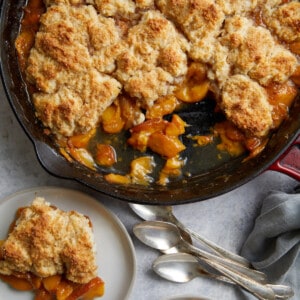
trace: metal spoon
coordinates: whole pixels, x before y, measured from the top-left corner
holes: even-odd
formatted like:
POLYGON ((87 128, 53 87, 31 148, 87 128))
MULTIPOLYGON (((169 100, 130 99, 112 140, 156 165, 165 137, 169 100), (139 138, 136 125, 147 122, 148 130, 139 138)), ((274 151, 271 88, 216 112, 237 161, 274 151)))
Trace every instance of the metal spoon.
POLYGON ((147 245, 153 248, 160 250, 164 253, 170 253, 170 248, 172 251, 175 247, 181 252, 186 252, 198 256, 203 259, 208 259, 212 263, 216 263, 231 269, 255 280, 262 283, 266 283, 266 275, 263 273, 253 269, 244 266, 230 260, 226 258, 218 256, 197 248, 185 241, 180 234, 177 226, 173 224, 168 222, 158 221, 145 221, 138 224, 133 227, 133 231, 137 238, 147 245))
MULTIPOLYGON (((251 265, 249 261, 243 257, 242 257, 223 248, 210 241, 193 231, 189 229, 178 220, 173 213, 172 206, 154 206, 148 205, 134 204, 130 203, 129 206, 138 216, 147 221, 164 221, 169 222, 174 224, 178 227, 181 232, 183 238, 189 241, 191 236, 201 243, 206 246, 210 249, 214 251, 214 253, 218 255, 232 260, 248 267, 251 265)), ((169 252, 173 253, 174 249, 169 252)))
MULTIPOLYGON (((209 273, 199 262, 197 258, 189 254, 185 253, 178 253, 174 254, 169 254, 163 255, 157 258, 154 262, 152 266, 154 271, 160 276, 170 281, 176 282, 183 283, 190 281, 199 276, 211 278, 219 280, 228 283, 234 284, 235 283, 227 278, 227 277, 215 274, 209 273)), ((283 285, 275 285, 267 284, 274 292, 276 296, 276 299, 288 299, 292 297, 294 293, 291 287, 283 285)))
POLYGON ((134 234, 143 242, 147 245, 160 250, 165 250, 173 247, 181 243, 186 246, 186 252, 187 252, 196 256, 202 261, 253 294, 259 299, 264 300, 275 300, 275 293, 271 288, 261 283, 261 279, 255 280, 247 275, 244 274, 248 272, 253 276, 255 272, 257 272, 260 277, 260 273, 264 275, 263 273, 243 267, 243 266, 235 264, 225 259, 214 255, 199 249, 191 245, 182 239, 178 229, 174 224, 165 222, 155 222, 148 221, 135 225, 133 229, 134 234), (239 271, 235 270, 239 267, 239 271), (247 270, 242 270, 243 268, 247 270))

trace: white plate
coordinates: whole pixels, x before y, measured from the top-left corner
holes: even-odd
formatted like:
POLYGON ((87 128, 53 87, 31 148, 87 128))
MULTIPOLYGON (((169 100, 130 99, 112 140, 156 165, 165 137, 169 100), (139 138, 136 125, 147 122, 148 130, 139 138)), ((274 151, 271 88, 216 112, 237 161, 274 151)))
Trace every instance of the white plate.
MULTIPOLYGON (((95 199, 78 191, 53 187, 40 187, 16 193, 0 201, 0 239, 6 238, 8 228, 14 217, 17 208, 30 204, 36 196, 44 197, 47 201, 61 209, 66 211, 75 210, 90 217, 93 224, 97 253, 98 274, 105 282, 105 293, 101 300, 113 300, 128 299, 134 283, 136 270, 136 261, 134 247, 130 237, 120 220, 95 199)), ((0 299, 29 300, 33 300, 33 293, 25 292, 19 292, 10 288, 0 280, 0 299)))

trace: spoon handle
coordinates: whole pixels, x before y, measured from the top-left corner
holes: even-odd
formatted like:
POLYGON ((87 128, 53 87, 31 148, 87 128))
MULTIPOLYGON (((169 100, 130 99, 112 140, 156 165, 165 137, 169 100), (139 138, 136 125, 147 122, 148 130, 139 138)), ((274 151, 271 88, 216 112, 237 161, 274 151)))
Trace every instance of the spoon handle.
POLYGON ((212 250, 218 255, 231 260, 239 264, 249 267, 251 266, 251 263, 245 258, 227 250, 223 248, 211 241, 207 239, 195 232, 188 228, 184 225, 174 216, 174 218, 172 218, 173 223, 181 230, 179 231, 185 232, 194 238, 198 241, 205 245, 212 250))
POLYGON ((276 299, 288 299, 294 296, 294 292, 292 288, 289 286, 281 285, 277 285, 267 284, 267 286, 271 288, 274 292, 276 296, 276 299))
POLYGON ((212 261, 216 263, 224 266, 232 270, 250 278, 251 278, 256 281, 262 283, 266 283, 266 277, 265 273, 250 268, 243 265, 237 264, 228 259, 223 257, 217 256, 201 249, 197 248, 194 246, 190 244, 185 241, 183 241, 184 244, 191 254, 198 256, 196 257, 204 258, 207 260, 212 261))
POLYGON ((237 284, 261 300, 275 300, 276 298, 275 294, 273 290, 270 286, 263 284, 260 283, 248 277, 230 269, 218 263, 202 257, 203 258, 199 258, 219 272, 230 279, 237 284))
MULTIPOLYGON (((266 286, 272 289, 275 294, 276 299, 288 299, 294 296, 294 292, 292 288, 289 286, 284 285, 280 285, 266 284, 266 286)), ((236 284, 236 283, 232 281, 232 280, 225 276, 221 275, 214 274, 210 273, 205 270, 203 272, 202 268, 204 268, 201 266, 199 271, 199 276, 206 276, 214 279, 219 280, 226 283, 232 284, 236 284)))

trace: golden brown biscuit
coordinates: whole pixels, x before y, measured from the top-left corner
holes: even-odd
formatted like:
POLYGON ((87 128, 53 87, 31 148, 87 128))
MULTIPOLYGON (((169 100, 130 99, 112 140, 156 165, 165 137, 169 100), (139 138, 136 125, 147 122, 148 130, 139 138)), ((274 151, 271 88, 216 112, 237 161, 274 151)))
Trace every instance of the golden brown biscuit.
POLYGON ((237 0, 216 0, 216 3, 222 8, 223 12, 227 15, 232 15, 236 14, 241 15, 246 15, 251 12, 257 7, 258 1, 256 0, 247 0, 243 1, 237 0))
POLYGON ((273 125, 272 114, 272 106, 269 104, 265 90, 256 82, 244 75, 235 75, 228 78, 224 85, 222 92, 222 97, 220 105, 224 111, 227 118, 240 128, 246 132, 256 136, 262 136, 266 135, 273 125))
POLYGON ((177 31, 174 25, 159 12, 150 10, 145 13, 139 23, 131 28, 128 33, 128 37, 124 41, 124 50, 121 55, 117 58, 117 66, 116 77, 124 86, 125 91, 131 96, 137 98, 142 101, 145 107, 150 106, 160 97, 172 93, 179 81, 187 73, 187 57, 186 52, 189 47, 188 43, 184 37, 177 31))
POLYGON ((33 100, 38 116, 46 127, 50 128, 53 133, 59 136, 68 136, 89 131, 97 126, 102 112, 116 99, 122 87, 120 83, 110 76, 101 71, 112 72, 115 68, 115 59, 113 53, 118 51, 114 47, 119 41, 119 36, 113 20, 106 19, 98 15, 92 6, 71 7, 63 4, 51 6, 41 19, 41 26, 36 38, 35 46, 31 51, 28 62, 27 79, 37 87, 38 91, 33 94, 33 100))
MULTIPOLYGON (((268 30, 264 27, 255 25, 251 19, 239 16, 227 18, 225 23, 223 37, 219 40, 223 46, 228 48, 228 51, 222 51, 227 58, 220 58, 221 53, 217 51, 220 47, 216 49, 214 55, 217 62, 226 60, 230 67, 232 74, 241 74, 248 75, 262 85, 266 86, 273 82, 280 83, 284 82, 292 75, 296 68, 297 64, 297 58, 289 51, 277 42, 268 30)), ((220 73, 215 64, 212 69, 220 73)), ((223 78, 227 78, 223 73, 218 79, 223 78)))
MULTIPOLYGON (((228 97, 228 90, 232 86, 238 86, 236 80, 242 78, 240 85, 247 84, 258 96, 264 87, 274 84, 286 82, 295 71, 299 63, 298 59, 283 42, 297 42, 300 38, 299 34, 300 10, 298 1, 293 1, 283 4, 281 0, 250 0, 244 1, 198 0, 47 0, 48 9, 41 19, 41 26, 36 36, 36 42, 28 60, 27 79, 39 89, 33 96, 38 116, 46 127, 50 128, 51 132, 59 136, 68 136, 86 132, 97 126, 103 111, 120 95, 132 98, 141 109, 148 109, 162 96, 173 94, 176 89, 184 80, 190 63, 195 61, 205 63, 211 88, 219 102, 228 97)), ((251 110, 244 107, 253 102, 249 93, 241 93, 238 121, 233 121, 242 129, 259 136, 264 135, 271 126, 269 116, 256 131, 252 123, 257 125, 256 115, 251 116, 251 110), (244 110, 248 122, 242 121, 241 115, 244 110)), ((227 110, 227 117, 231 116, 232 105, 226 100, 223 107, 227 110)), ((269 109, 263 103, 263 114, 269 109)))
POLYGON ((160 10, 180 28, 191 43, 191 50, 189 51, 189 55, 192 59, 206 63, 209 62, 214 51, 214 45, 217 37, 220 33, 222 24, 225 18, 225 16, 220 6, 216 4, 214 0, 195 0, 191 1, 185 0, 158 0, 156 2, 160 10))
POLYGON ((93 234, 89 219, 83 215, 73 211, 69 212, 65 212, 53 207, 42 198, 36 198, 29 207, 23 209, 20 216, 16 221, 15 227, 1 247, 0 250, 0 273, 7 275, 13 274, 17 272, 25 273, 30 272, 39 277, 46 277, 58 274, 65 274, 66 278, 74 282, 81 283, 86 283, 96 277, 97 268, 95 258, 95 250, 93 234))
POLYGON ((270 7, 266 6, 264 9, 263 19, 267 26, 271 30, 282 40, 289 43, 300 40, 300 27, 299 23, 300 17, 300 1, 291 1, 280 6, 270 7))

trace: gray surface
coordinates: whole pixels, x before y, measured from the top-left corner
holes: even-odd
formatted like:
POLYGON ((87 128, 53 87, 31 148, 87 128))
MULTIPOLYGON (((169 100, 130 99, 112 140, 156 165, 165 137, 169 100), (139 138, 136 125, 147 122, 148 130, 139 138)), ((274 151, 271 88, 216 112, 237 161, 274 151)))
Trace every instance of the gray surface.
MULTIPOLYGON (((186 225, 229 250, 238 252, 253 226, 256 217, 259 211, 263 197, 271 190, 290 191, 297 185, 296 181, 283 174, 268 171, 243 186, 222 196, 198 203, 176 206, 174 210, 177 217, 186 225)), ((73 181, 59 179, 48 174, 38 163, 32 144, 21 128, 9 106, 4 94, 2 85, 0 84, 0 198, 20 190, 38 186, 58 186, 77 189, 85 192, 98 199, 122 221, 132 237, 132 226, 140 220, 128 209, 127 203, 106 197, 73 181)), ((137 277, 130 300, 162 300, 172 296, 183 295, 189 295, 206 297, 211 299, 234 300, 253 299, 252 296, 228 285, 205 279, 198 278, 188 284, 174 284, 159 278, 151 271, 151 264, 158 254, 155 250, 148 248, 133 238, 137 257, 137 277)), ((299 295, 293 299, 300 299, 299 295)))

